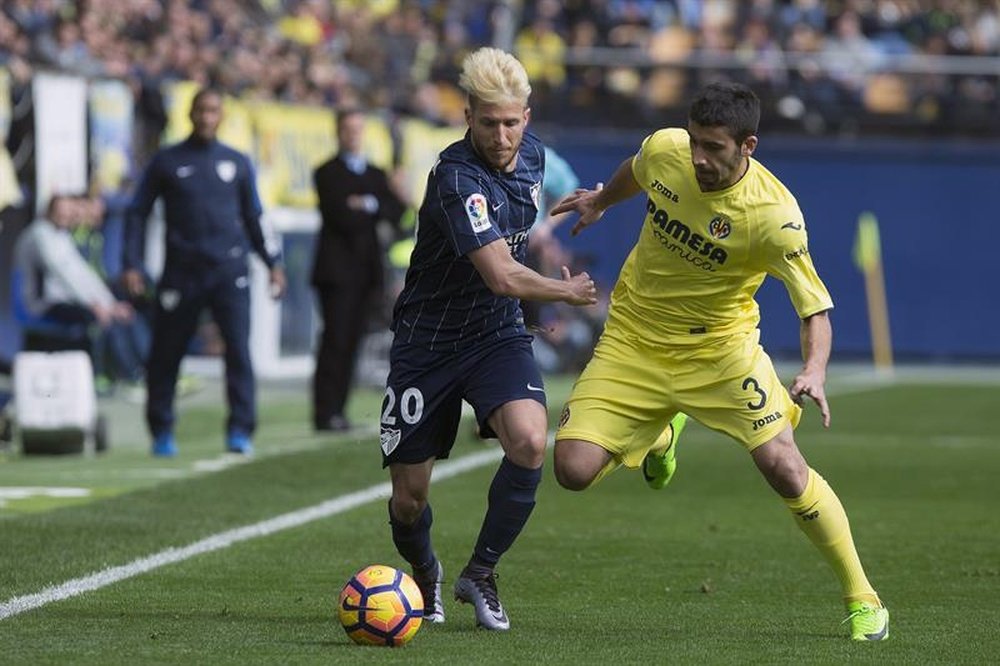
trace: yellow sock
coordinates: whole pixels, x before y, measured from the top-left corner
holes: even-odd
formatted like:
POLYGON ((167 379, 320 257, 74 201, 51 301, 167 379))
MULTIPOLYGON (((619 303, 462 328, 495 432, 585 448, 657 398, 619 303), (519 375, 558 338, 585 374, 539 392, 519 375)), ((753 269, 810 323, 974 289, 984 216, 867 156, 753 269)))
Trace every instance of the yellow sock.
POLYGON ((881 606, 877 594, 866 577, 852 538, 848 518, 840 501, 826 481, 810 467, 806 488, 799 498, 782 498, 792 512, 799 527, 819 550, 833 569, 841 584, 845 602, 862 601, 881 606))

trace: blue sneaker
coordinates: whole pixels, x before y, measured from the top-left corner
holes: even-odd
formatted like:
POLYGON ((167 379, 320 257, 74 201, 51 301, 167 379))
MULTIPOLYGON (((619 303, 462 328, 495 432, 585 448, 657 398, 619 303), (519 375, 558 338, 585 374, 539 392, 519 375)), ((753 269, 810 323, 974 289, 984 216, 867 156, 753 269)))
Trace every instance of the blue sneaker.
POLYGON ((166 432, 155 436, 152 447, 152 455, 156 457, 174 457, 179 453, 172 433, 166 432))
POLYGON ((230 432, 227 437, 226 448, 228 452, 247 456, 252 455, 253 451, 252 441, 249 435, 239 432, 230 432))

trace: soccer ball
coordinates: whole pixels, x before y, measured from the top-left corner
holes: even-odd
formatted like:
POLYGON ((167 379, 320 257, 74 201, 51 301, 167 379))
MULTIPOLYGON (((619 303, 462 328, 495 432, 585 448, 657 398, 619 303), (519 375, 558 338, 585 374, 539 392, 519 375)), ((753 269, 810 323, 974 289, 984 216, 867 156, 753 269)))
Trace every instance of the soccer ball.
POLYGON ((410 641, 417 632, 422 622, 424 607, 422 595, 416 583, 408 574, 387 565, 371 565, 360 570, 349 580, 340 593, 338 605, 339 619, 347 634, 355 643, 369 645, 401 646, 410 641))

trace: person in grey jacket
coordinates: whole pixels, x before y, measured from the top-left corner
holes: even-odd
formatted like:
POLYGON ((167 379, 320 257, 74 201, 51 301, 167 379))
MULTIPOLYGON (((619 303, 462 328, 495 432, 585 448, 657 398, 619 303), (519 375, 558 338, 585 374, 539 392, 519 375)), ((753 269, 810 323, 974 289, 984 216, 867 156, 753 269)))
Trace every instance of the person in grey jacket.
POLYGON ((50 199, 46 217, 39 217, 23 230, 16 243, 14 253, 14 276, 17 292, 16 300, 22 311, 23 324, 71 327, 75 325, 96 328, 99 339, 90 340, 91 351, 107 343, 122 379, 133 381, 142 376, 142 360, 128 353, 127 333, 125 329, 132 321, 134 313, 130 304, 115 297, 102 279, 80 253, 70 232, 77 222, 78 198, 58 193, 50 199))

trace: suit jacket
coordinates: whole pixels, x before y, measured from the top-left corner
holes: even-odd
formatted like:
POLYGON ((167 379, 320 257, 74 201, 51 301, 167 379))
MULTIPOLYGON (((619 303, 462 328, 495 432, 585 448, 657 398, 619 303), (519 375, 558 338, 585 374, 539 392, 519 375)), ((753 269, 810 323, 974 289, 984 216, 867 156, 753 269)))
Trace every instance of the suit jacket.
POLYGON ((386 220, 397 226, 407 206, 391 189, 386 172, 369 164, 363 174, 357 174, 348 169, 343 159, 338 155, 319 166, 314 172, 313 178, 318 197, 322 224, 317 244, 311 280, 315 286, 329 285, 380 290, 383 283, 383 251, 376 232, 376 225, 381 220, 386 220), (378 203, 377 211, 371 212, 349 208, 347 201, 350 195, 373 195, 378 203))

